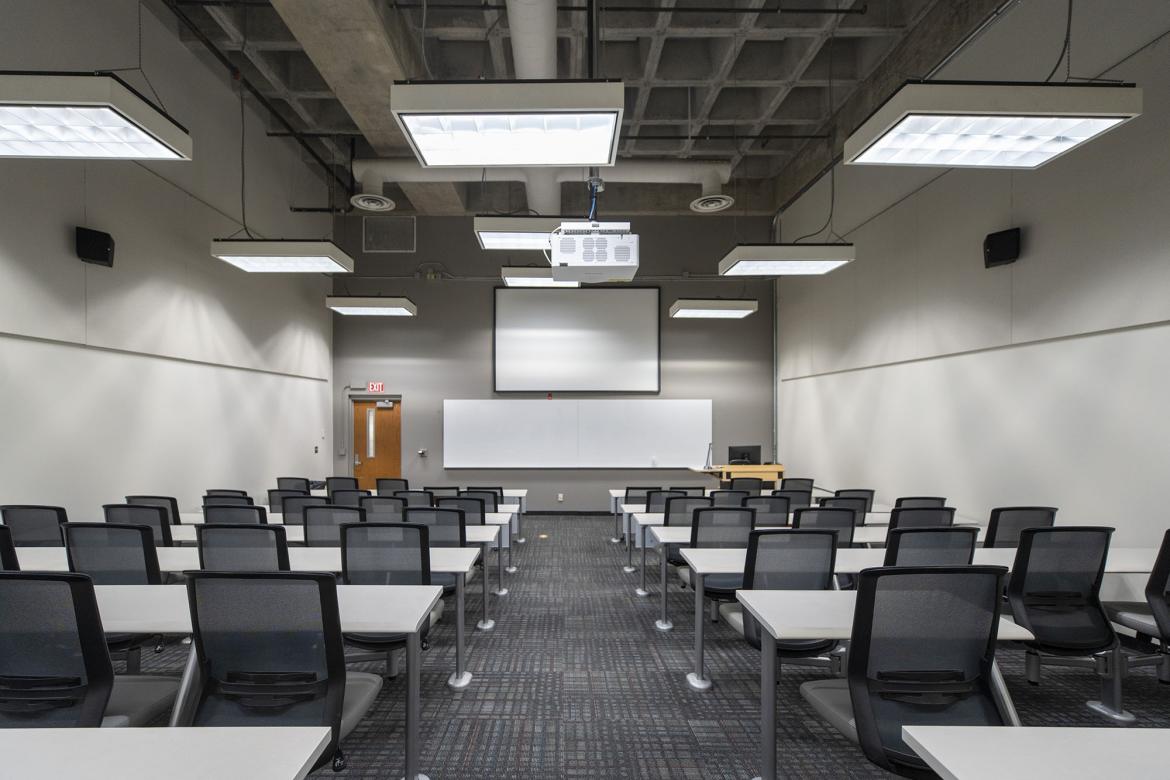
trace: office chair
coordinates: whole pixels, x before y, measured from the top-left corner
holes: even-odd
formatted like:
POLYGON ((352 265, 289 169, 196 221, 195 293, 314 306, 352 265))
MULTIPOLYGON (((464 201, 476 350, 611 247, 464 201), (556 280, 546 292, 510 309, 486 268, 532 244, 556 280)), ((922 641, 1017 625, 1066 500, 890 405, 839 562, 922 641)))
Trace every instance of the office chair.
POLYGON ((735 491, 743 491, 747 492, 749 496, 759 496, 763 486, 763 479, 752 477, 735 477, 730 480, 730 490, 735 491))
POLYGON ((751 496, 747 491, 724 489, 711 491, 710 496, 714 506, 739 507, 743 505, 743 501, 751 496))
POLYGON ((941 507, 946 507, 946 498, 940 497, 914 496, 916 497, 900 497, 896 499, 895 508, 899 508, 903 507, 908 508, 941 507))
POLYGON ((200 569, 215 571, 288 571, 290 567, 285 527, 278 525, 214 525, 203 524, 195 526, 200 569))
POLYGON ((626 487, 623 504, 647 506, 649 492, 660 491, 662 487, 626 487))
POLYGON ((360 505, 366 514, 366 523, 376 522, 380 523, 397 522, 402 522, 406 503, 404 499, 395 497, 377 495, 379 496, 366 496, 361 499, 360 505))
POLYGON ((954 524, 955 509, 950 507, 896 507, 891 511, 889 525, 890 530, 898 528, 932 528, 949 527, 954 524))
POLYGON ((795 510, 793 517, 793 529, 825 529, 837 531, 837 544, 839 548, 847 548, 852 547, 856 521, 856 514, 852 509, 837 507, 806 507, 795 510))
POLYGON ((311 489, 309 479, 300 477, 277 477, 277 489, 283 491, 291 491, 309 494, 311 489))
POLYGON ((404 500, 407 507, 432 507, 434 504, 434 497, 431 492, 423 490, 407 490, 396 492, 393 496, 404 500))
MULTIPOLYGON (((485 512, 497 512, 499 506, 502 502, 500 501, 499 494, 491 490, 473 490, 469 489, 460 491, 458 498, 476 499, 483 502, 485 512)), ((439 499, 437 503, 442 505, 442 499, 439 499)))
POLYGON ((834 492, 834 497, 841 498, 864 498, 866 502, 865 510, 867 513, 873 511, 873 505, 875 497, 875 491, 871 489, 839 489, 834 492))
POLYGON ((858 592, 845 680, 817 680, 801 684, 800 694, 824 720, 859 746, 869 760, 880 767, 906 777, 936 777, 929 767, 901 738, 903 725, 1005 726, 1010 722, 1006 703, 995 693, 993 662, 1000 613, 1003 567, 964 566, 960 567, 901 567, 868 569, 858 574, 858 592))
POLYGON ((14 546, 58 547, 63 545, 61 528, 67 521, 66 509, 60 507, 33 505, 0 505, 0 521, 9 528, 14 546))
POLYGON ((330 727, 333 737, 315 767, 331 763, 335 772, 344 769, 347 763, 339 744, 370 710, 383 683, 379 675, 346 671, 335 580, 332 574, 300 572, 240 573, 222 572, 193 572, 187 584, 193 631, 195 670, 190 688, 176 705, 179 726, 260 726, 321 725, 330 727))
POLYGON ((154 546, 169 547, 173 546, 171 529, 172 525, 168 519, 168 511, 163 507, 127 504, 122 505, 103 505, 104 518, 107 523, 116 524, 145 525, 151 529, 154 546))
POLYGON ((20 566, 15 547, 12 540, 11 529, 4 525, 0 525, 0 571, 20 571, 20 566))
MULTIPOLYGON (((407 507, 405 511, 404 523, 422 525, 428 529, 428 542, 431 547, 466 547, 466 516, 462 510, 453 508, 419 507, 407 507)), ((456 575, 452 573, 442 573, 432 572, 431 578, 432 584, 442 586, 445 594, 454 593, 456 585, 456 575)))
POLYGON ((304 538, 306 546, 331 547, 340 547, 341 535, 341 526, 345 524, 366 522, 364 510, 355 506, 340 506, 331 504, 324 506, 314 506, 306 507, 304 513, 304 538))
POLYGON ((505 502, 504 488, 496 486, 468 486, 466 489, 460 492, 493 492, 497 497, 497 503, 501 504, 505 502))
POLYGON ((205 495, 203 498, 203 506, 253 506, 254 502, 252 498, 247 496, 229 495, 205 495))
POLYGON ((324 506, 328 504, 328 498, 320 496, 300 495, 298 496, 288 496, 282 500, 282 520, 284 525, 304 525, 303 516, 305 508, 311 506, 324 506))
POLYGON ((353 489, 338 489, 333 491, 330 497, 330 504, 337 506, 359 507, 362 499, 371 496, 371 491, 367 490, 353 489))
MULTIPOLYGON (((743 507, 725 507, 714 506, 697 508, 692 513, 690 548, 746 548, 750 534, 755 526, 755 510, 743 507)), ((733 574, 712 574, 704 577, 704 597, 711 601, 711 621, 717 620, 718 602, 735 601, 735 590, 743 587, 743 573, 733 574)), ((694 578, 688 566, 678 568, 678 575, 684 586, 694 587, 694 578)))
POLYGON ((378 478, 376 481, 376 487, 377 495, 390 497, 399 491, 409 490, 409 480, 401 478, 378 478))
POLYGON ((233 489, 210 489, 205 491, 205 496, 223 496, 248 497, 249 494, 245 490, 233 489))
POLYGON ((267 490, 268 502, 268 513, 284 514, 283 503, 285 499, 295 497, 311 497, 309 491, 305 491, 284 489, 267 490))
POLYGON ((811 493, 814 488, 814 480, 810 478, 801 478, 783 477, 781 480, 779 490, 790 490, 805 491, 811 493))
POLYGON ((124 497, 127 504, 146 506, 153 506, 160 507, 166 510, 168 522, 173 525, 181 524, 180 510, 176 498, 168 496, 140 495, 129 495, 124 497))
POLYGON ((210 524, 227 524, 260 525, 267 524, 267 513, 264 507, 249 505, 203 505, 204 522, 210 524))
POLYGON ((992 509, 984 543, 984 548, 1001 547, 1017 547, 1020 533, 1024 528, 1041 527, 1054 527, 1057 508, 1047 507, 1002 507, 992 509))
POLYGON ((1150 639, 1157 639, 1159 644, 1152 653, 1140 657, 1126 656, 1128 668, 1156 665, 1159 682, 1170 683, 1170 529, 1164 535, 1160 548, 1146 585, 1144 593, 1146 600, 1142 602, 1113 602, 1104 604, 1106 612, 1112 622, 1134 631, 1139 642, 1147 645, 1150 639))
POLYGON ((812 505, 811 491, 807 490, 787 489, 780 489, 771 491, 771 495, 788 498, 790 511, 794 511, 801 508, 806 508, 812 505))
POLYGON ((661 490, 655 490, 647 492, 646 509, 646 513, 664 513, 665 509, 666 501, 671 498, 680 497, 686 497, 685 494, 679 491, 661 490))
POLYGON ((789 525, 789 506, 788 499, 782 496, 772 496, 754 496, 743 499, 742 506, 754 509, 756 513, 756 527, 784 527, 789 525))
POLYGON ((343 476, 333 476, 325 478, 327 495, 331 499, 335 490, 355 490, 359 489, 358 481, 355 477, 343 476))
POLYGON ((673 492, 682 492, 685 496, 692 497, 701 497, 706 495, 706 489, 702 486, 686 486, 676 487, 672 486, 667 489, 673 492))
POLYGON ((950 527, 944 528, 916 527, 891 529, 887 535, 884 566, 951 566, 968 565, 972 563, 979 529, 971 527, 950 527))
POLYGON ((847 508, 854 511, 856 518, 856 526, 860 527, 865 524, 867 517, 867 502, 865 498, 861 497, 849 497, 833 496, 820 499, 818 506, 826 508, 847 508))
POLYGON ((434 498, 443 497, 457 497, 459 494, 460 488, 456 486, 441 486, 437 487, 431 486, 424 486, 424 490, 430 492, 434 498))

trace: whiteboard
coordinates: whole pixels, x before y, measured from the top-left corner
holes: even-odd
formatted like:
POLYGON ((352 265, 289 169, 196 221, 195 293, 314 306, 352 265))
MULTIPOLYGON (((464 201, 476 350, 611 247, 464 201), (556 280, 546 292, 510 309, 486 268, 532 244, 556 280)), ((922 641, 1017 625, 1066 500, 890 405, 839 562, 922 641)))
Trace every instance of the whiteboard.
POLYGON ((587 392, 659 392, 659 341, 660 305, 658 288, 615 288, 550 289, 496 288, 493 339, 494 388, 496 392, 532 391, 587 392))
POLYGON ((712 400, 706 399, 449 400, 444 401, 443 440, 443 468, 684 468, 704 466, 712 433, 712 400))

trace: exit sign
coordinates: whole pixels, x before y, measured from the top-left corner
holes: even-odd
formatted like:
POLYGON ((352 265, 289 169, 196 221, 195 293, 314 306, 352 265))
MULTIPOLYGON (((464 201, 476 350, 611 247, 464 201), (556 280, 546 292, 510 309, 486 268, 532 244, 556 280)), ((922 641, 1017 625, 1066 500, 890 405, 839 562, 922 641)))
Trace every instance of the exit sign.
POLYGON ((385 391, 384 382, 367 382, 367 392, 372 393, 381 393, 385 391))

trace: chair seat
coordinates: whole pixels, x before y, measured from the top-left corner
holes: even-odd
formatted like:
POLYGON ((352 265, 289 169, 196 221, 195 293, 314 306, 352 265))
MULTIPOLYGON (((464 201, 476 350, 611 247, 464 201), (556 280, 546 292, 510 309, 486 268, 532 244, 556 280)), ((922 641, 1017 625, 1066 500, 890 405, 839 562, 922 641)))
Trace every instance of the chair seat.
POLYGON ((1144 602, 1110 602, 1103 605, 1111 621, 1115 623, 1150 637, 1161 638, 1159 630, 1148 603, 1144 602))
MULTIPOLYGON (((704 590, 724 592, 742 589, 742 574, 714 574, 704 576, 704 590)), ((681 566, 677 570, 680 581, 686 587, 693 587, 693 579, 689 567, 681 566)))
POLYGON ((816 712, 838 731, 855 744, 859 743, 847 679, 831 679, 805 682, 800 687, 800 694, 813 708, 816 712))
MULTIPOLYGON (((803 658, 820 655, 832 651, 839 643, 833 640, 813 640, 777 641, 777 653, 779 657, 803 658)), ((738 602, 721 603, 718 610, 725 623, 742 636, 746 636, 744 624, 744 615, 742 607, 738 602)))
POLYGON ((372 706, 383 685, 382 677, 378 675, 364 672, 347 672, 346 677, 340 729, 340 736, 343 740, 356 726, 372 706))
POLYGON ((136 727, 147 726, 171 710, 178 690, 179 678, 145 675, 116 675, 114 681, 102 725, 106 727, 136 727))
MULTIPOLYGON (((347 633, 342 636, 347 643, 366 650, 380 651, 405 644, 407 635, 402 633, 396 634, 347 633)), ((420 633, 422 638, 426 638, 430 627, 440 620, 444 612, 444 604, 441 598, 432 610, 420 633)))

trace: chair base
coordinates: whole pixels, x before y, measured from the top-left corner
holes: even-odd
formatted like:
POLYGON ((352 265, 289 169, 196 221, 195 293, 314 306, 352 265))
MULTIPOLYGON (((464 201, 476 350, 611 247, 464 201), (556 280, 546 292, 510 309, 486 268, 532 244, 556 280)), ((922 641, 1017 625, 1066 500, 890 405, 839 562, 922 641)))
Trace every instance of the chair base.
POLYGON ((447 685, 454 689, 461 689, 467 687, 470 683, 473 677, 471 673, 465 671, 462 676, 452 673, 447 680, 447 685))
POLYGON ((673 629, 673 625, 671 621, 667 620, 665 621, 660 619, 655 621, 655 628, 660 631, 670 631, 673 629))
POLYGON ((1125 710, 1114 710, 1102 701, 1094 700, 1090 700, 1085 704, 1090 710, 1111 720, 1117 723, 1128 724, 1135 722, 1136 718, 1133 714, 1125 710))
POLYGON ((703 691, 708 690, 712 685, 711 680, 701 677, 692 671, 686 675, 687 682, 692 689, 703 691))
POLYGON ((635 594, 640 597, 645 597, 650 595, 650 592, 640 587, 635 589, 635 594))

